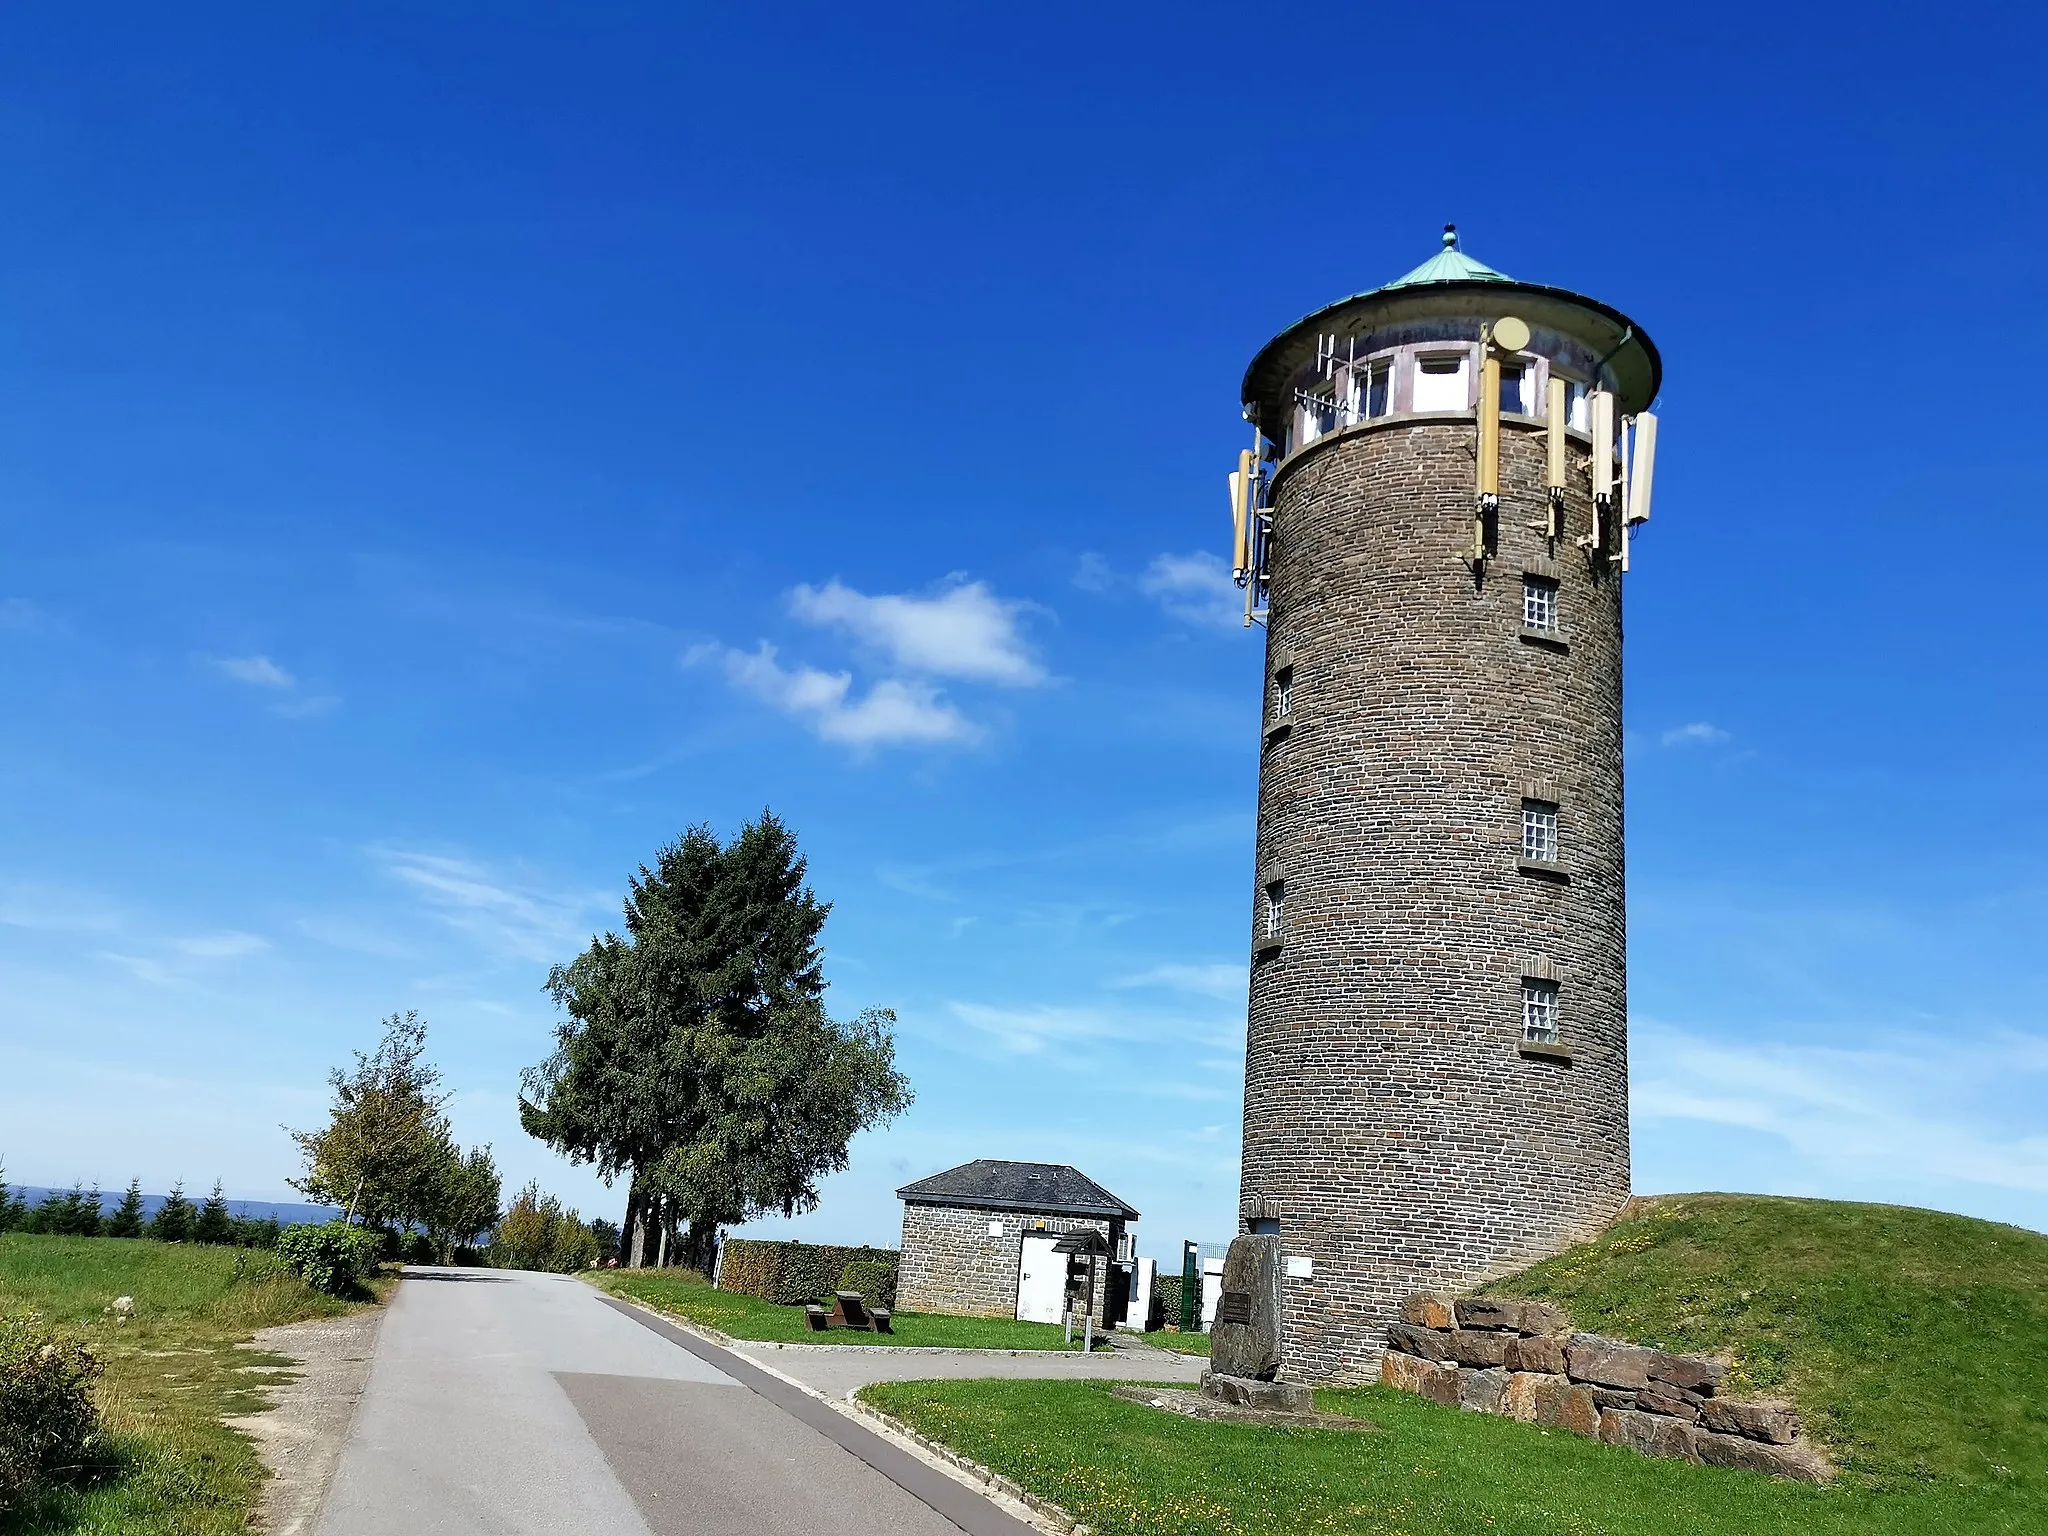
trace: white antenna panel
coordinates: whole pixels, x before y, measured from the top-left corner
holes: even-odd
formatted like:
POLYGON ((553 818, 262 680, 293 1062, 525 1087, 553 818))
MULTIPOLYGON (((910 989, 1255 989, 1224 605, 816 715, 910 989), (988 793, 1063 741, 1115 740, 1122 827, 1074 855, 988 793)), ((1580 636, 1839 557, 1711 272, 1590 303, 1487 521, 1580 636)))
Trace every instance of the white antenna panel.
POLYGON ((1628 493, 1627 522, 1632 523, 1644 522, 1649 519, 1657 433, 1657 417, 1645 411, 1635 418, 1628 493))
POLYGON ((1590 468, 1592 493, 1597 502, 1611 499, 1613 492, 1613 463, 1616 445, 1615 436, 1614 397, 1610 391, 1594 390, 1588 395, 1593 453, 1590 468))

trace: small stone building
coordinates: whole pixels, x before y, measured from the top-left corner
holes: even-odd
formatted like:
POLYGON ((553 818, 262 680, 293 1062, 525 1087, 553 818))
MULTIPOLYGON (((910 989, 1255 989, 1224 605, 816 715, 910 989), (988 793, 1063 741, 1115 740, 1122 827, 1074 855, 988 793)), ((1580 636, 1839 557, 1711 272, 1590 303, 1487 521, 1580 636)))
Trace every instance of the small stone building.
POLYGON ((1101 1326, 1113 1326, 1127 1289, 1133 1244, 1127 1230, 1141 1213, 1072 1166, 982 1159, 955 1167, 896 1190, 905 1203, 896 1299, 900 1310, 1057 1321, 1070 1294, 1077 1307, 1088 1264, 1084 1256, 1055 1252, 1064 1239, 1091 1232, 1100 1242, 1088 1308, 1101 1326))

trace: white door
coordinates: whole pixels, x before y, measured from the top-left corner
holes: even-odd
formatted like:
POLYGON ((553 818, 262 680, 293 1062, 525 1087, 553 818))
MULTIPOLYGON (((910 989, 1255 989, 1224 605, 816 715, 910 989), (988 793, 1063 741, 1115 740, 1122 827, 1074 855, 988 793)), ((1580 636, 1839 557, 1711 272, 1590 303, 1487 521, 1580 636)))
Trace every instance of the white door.
POLYGON ((1067 1257, 1052 1250, 1059 1239, 1057 1234, 1026 1234, 1022 1240, 1016 1314, 1019 1320, 1059 1323, 1065 1296, 1067 1257))

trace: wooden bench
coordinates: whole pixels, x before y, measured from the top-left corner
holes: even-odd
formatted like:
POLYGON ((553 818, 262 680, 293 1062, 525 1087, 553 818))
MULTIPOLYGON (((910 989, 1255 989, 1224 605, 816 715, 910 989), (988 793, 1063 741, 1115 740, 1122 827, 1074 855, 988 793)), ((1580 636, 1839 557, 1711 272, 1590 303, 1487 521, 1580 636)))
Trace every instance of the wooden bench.
POLYGON ((822 1305, 812 1303, 805 1306, 806 1322, 809 1331, 827 1331, 832 1325, 831 1316, 822 1305))

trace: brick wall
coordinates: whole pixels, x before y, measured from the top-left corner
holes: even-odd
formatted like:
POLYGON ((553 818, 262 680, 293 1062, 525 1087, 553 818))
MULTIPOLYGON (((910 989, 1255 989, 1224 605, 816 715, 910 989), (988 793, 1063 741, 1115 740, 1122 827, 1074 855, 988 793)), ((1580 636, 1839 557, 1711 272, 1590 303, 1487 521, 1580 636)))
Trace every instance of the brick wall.
MULTIPOLYGON (((1023 1233, 1042 1224, 1044 1231, 1061 1234, 1092 1228, 1103 1235, 1113 1250, 1123 1232, 1123 1222, 905 1201, 897 1291, 899 1310, 1011 1318, 1015 1315, 1023 1233), (990 1223, 1001 1223, 1001 1235, 990 1235, 990 1223)), ((1098 1259, 1096 1284, 1091 1306, 1099 1322, 1110 1262, 1098 1259)))
MULTIPOLYGON (((1245 1216, 1278 1216, 1285 1251, 1314 1259, 1314 1277, 1285 1281, 1287 1377, 1371 1380, 1402 1297, 1419 1290, 1463 1290, 1592 1234, 1629 1198, 1621 703, 1621 577, 1527 527, 1545 508, 1543 435, 1511 427, 1503 432, 1499 545, 1480 582, 1460 557, 1469 543, 1474 485, 1473 425, 1440 421, 1377 424, 1320 441, 1281 467, 1276 492, 1268 670, 1292 665, 1292 731, 1263 750, 1253 925, 1269 878, 1286 880, 1285 940, 1278 954, 1255 962, 1250 987, 1242 1193, 1245 1216), (1559 800, 1562 880, 1518 871, 1522 798, 1531 784, 1552 785, 1559 800), (1523 973, 1558 979, 1567 1064, 1519 1051, 1523 973), (1561 650, 1521 638, 1524 568, 1558 580, 1561 650)), ((1591 526, 1586 477, 1577 472, 1566 503, 1568 536, 1591 526)))

